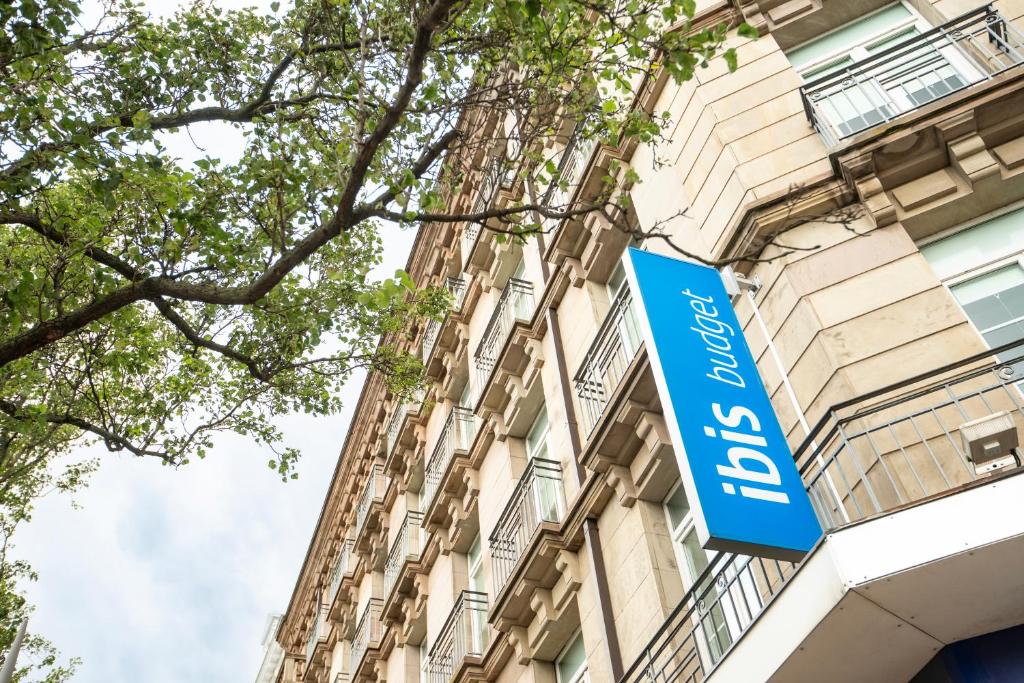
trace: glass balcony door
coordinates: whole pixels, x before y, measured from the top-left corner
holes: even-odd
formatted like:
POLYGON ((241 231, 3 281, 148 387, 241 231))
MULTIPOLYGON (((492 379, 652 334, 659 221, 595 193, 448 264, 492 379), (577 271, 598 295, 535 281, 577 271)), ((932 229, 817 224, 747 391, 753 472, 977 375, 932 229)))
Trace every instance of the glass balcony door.
MULTIPOLYGON (((467 555, 468 571, 468 580, 469 590, 486 595, 486 589, 484 575, 481 538, 479 533, 474 540, 467 555)), ((487 640, 487 616, 486 611, 477 609, 470 609, 470 642, 473 653, 483 653, 487 640)))

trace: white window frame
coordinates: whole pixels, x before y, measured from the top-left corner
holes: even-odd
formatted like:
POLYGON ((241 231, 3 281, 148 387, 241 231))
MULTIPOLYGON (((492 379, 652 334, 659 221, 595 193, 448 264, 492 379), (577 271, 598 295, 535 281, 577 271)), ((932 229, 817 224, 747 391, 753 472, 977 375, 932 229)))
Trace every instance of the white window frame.
POLYGON ((568 639, 567 643, 562 649, 556 657, 554 661, 554 666, 556 677, 556 683, 589 683, 588 664, 586 657, 585 641, 583 641, 581 629, 577 628, 573 635, 568 639), (566 680, 562 678, 559 665, 578 639, 583 644, 584 652, 584 656, 581 666, 576 671, 572 672, 571 677, 566 680))

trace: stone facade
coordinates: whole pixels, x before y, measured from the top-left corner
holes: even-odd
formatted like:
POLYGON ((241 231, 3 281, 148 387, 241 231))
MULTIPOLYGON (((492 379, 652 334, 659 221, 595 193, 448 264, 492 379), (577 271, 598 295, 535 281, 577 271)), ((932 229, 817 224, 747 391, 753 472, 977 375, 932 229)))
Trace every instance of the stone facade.
MULTIPOLYGON (((423 353, 431 383, 422 401, 403 408, 373 376, 363 390, 306 558, 277 638, 287 655, 281 681, 564 681, 575 638, 581 638, 588 680, 609 683, 623 677, 694 588, 692 567, 687 571, 665 503, 679 477, 644 346, 629 337, 623 294, 608 285, 629 238, 597 216, 588 214, 520 246, 470 226, 427 226, 416 239, 408 269, 417 282, 442 284, 457 277, 457 307, 443 324, 417 330, 413 350, 423 353)), ((807 449, 808 430, 845 402, 985 351, 990 346, 921 249, 933 238, 1008 210, 1024 198, 1024 67, 1011 66, 832 142, 811 124, 802 75, 790 60, 794 49, 887 6, 882 0, 735 0, 702 3, 697 23, 747 20, 763 35, 752 42, 733 33, 727 45, 738 49, 739 68, 730 74, 721 60, 681 86, 664 77, 638 87, 638 105, 672 113, 664 146, 592 149, 574 185, 584 196, 615 159, 633 168, 643 180, 630 189, 637 225, 662 224, 676 243, 709 260, 744 254, 784 226, 785 234, 735 267, 760 284, 755 295, 738 299, 737 312, 791 446, 807 449)), ((906 0, 918 21, 938 27, 978 8, 977 0, 906 0)), ((1024 0, 1003 0, 993 6, 1009 27, 1022 23, 1024 0)), ((756 578, 757 590, 773 594, 790 572, 781 566, 756 578)), ((723 655, 709 654, 704 643, 700 679, 723 655)), ((648 249, 673 254, 667 244, 651 239, 648 249)))

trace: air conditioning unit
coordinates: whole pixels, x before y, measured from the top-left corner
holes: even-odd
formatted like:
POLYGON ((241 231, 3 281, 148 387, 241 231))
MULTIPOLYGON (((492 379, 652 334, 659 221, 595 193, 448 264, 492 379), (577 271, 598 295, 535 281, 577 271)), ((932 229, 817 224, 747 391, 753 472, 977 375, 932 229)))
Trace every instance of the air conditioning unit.
POLYGON ((965 453, 975 469, 976 474, 983 475, 1003 468, 1021 464, 1016 451, 1019 445, 1019 436, 1012 416, 1007 410, 962 424, 959 428, 965 453))

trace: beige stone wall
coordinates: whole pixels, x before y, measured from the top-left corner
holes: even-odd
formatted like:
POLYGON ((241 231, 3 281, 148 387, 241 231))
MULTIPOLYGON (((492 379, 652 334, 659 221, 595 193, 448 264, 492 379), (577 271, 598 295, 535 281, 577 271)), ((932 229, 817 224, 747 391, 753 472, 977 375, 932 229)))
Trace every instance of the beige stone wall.
MULTIPOLYGON (((878 227, 867 212, 847 226, 812 220, 784 235, 792 254, 772 246, 759 256, 766 261, 742 268, 762 282, 755 301, 802 411, 812 426, 835 403, 983 350, 985 345, 899 221, 878 227)), ((806 120, 799 92, 800 80, 770 33, 754 42, 732 35, 727 45, 739 48, 741 68, 730 74, 719 61, 687 84, 665 86, 653 108, 671 112, 662 147, 639 147, 628 161, 644 181, 630 189, 638 220, 645 229, 663 223, 672 238, 698 256, 719 257, 751 208, 794 185, 803 186, 834 175, 827 148, 806 120)), ((486 581, 492 602, 497 597, 488 540, 527 463, 523 438, 542 403, 551 421, 550 457, 561 462, 567 507, 589 495, 575 468, 569 416, 564 405, 552 332, 549 327, 539 343, 542 364, 532 398, 487 418, 499 433, 479 460, 474 475, 479 491, 473 514, 459 534, 443 528, 441 547, 427 578, 426 643, 432 646, 460 591, 468 587, 465 551, 474 533, 481 534, 486 581)), ((615 493, 595 512, 604 555, 612 611, 624 665, 629 667, 683 596, 684 588, 661 500, 625 500, 615 493)), ((592 682, 612 681, 606 632, 588 545, 575 538, 564 541, 557 585, 536 588, 529 625, 515 625, 510 631, 517 639, 548 618, 554 633, 540 648, 544 656, 531 660, 519 645, 492 679, 503 683, 554 682, 552 658, 577 627, 583 634, 592 682), (561 606, 550 606, 570 581, 576 581, 561 606)), ((610 305, 603 275, 568 286, 555 307, 570 381, 583 361, 610 305)), ((502 290, 490 283, 490 275, 508 276, 521 254, 538 302, 544 290, 540 254, 536 241, 521 247, 496 249, 502 262, 479 275, 486 285, 469 323, 468 376, 475 377, 472 358, 502 290)), ((793 448, 806 436, 749 302, 741 298, 736 311, 773 403, 793 448)), ((415 646, 393 648, 384 667, 388 681, 414 680, 419 667, 415 646)), ((429 461, 452 404, 441 400, 417 433, 429 461)), ((390 546, 407 510, 423 505, 416 492, 406 492, 386 511, 390 546)), ((382 597, 382 573, 366 573, 357 590, 357 619, 370 597, 382 597)), ((939 0, 930 8, 915 0, 922 12, 952 17, 978 4, 972 0, 939 0)), ((996 5, 1011 18, 1024 17, 1024 0, 1003 0, 996 5)), ((344 665, 343 644, 335 648, 333 671, 344 665)), ((652 251, 673 254, 665 244, 654 241, 652 251)), ((578 439, 585 444, 590 435, 581 429, 578 439)))

